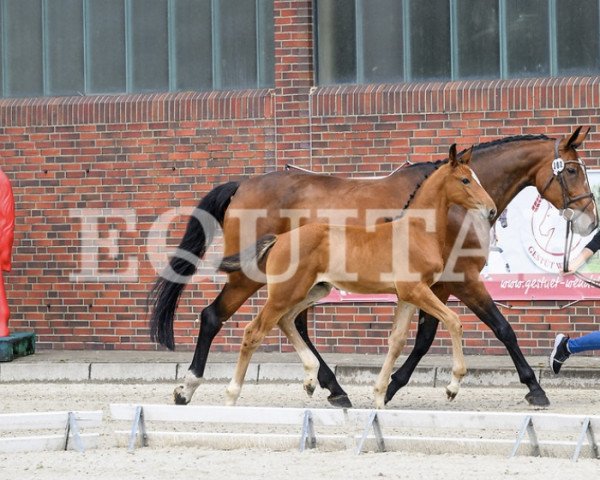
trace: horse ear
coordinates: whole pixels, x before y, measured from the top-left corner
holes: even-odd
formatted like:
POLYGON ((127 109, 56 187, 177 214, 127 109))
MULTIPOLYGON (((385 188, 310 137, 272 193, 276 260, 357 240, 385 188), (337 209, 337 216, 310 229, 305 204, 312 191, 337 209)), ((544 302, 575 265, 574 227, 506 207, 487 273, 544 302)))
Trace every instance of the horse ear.
POLYGON ((472 158, 473 146, 472 146, 462 154, 460 158, 459 163, 466 165, 468 165, 472 158))
POLYGON ((456 143, 453 143, 450 148, 449 151, 449 159, 451 167, 453 168, 457 167, 458 163, 458 161, 456 157, 456 143))
POLYGON ((583 130, 580 125, 574 132, 569 139, 566 144, 565 149, 571 148, 576 149, 581 145, 587 136, 590 130, 590 126, 583 130))

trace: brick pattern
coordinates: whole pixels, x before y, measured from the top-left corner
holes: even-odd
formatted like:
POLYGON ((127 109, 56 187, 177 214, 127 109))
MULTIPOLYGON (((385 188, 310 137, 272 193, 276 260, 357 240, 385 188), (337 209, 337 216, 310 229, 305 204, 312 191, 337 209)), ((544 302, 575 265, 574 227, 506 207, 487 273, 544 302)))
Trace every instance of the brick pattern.
MULTIPOLYGON (((12 311, 11 328, 16 331, 34 329, 38 335, 40 348, 155 348, 149 343, 144 299, 157 271, 151 263, 150 231, 159 216, 177 208, 181 212, 171 219, 168 244, 175 247, 183 234, 189 213, 214 185, 223 181, 264 173, 265 167, 274 163, 274 131, 271 94, 221 94, 219 102, 207 95, 184 119, 175 121, 161 111, 144 110, 149 101, 130 98, 124 112, 145 111, 132 122, 106 113, 101 122, 72 125, 45 125, 30 111, 22 112, 22 126, 0 127, 0 164, 13 183, 17 213, 13 271, 8 276, 8 294, 12 311), (97 251, 98 266, 88 265, 92 270, 83 281, 74 281, 73 274, 84 271, 88 250, 84 246, 84 235, 90 228, 90 208, 101 214, 96 226, 103 243, 97 251), (137 264, 134 281, 105 281, 94 276, 123 275, 137 264), (129 223, 114 208, 134 215, 129 223), (224 108, 213 115, 203 113, 219 105, 224 108), (236 109, 236 105, 254 105, 255 110, 236 109), (113 215, 103 216, 109 210, 113 215)), ((217 294, 215 284, 195 284, 179 308, 178 334, 189 344, 197 333, 197 308, 217 294)), ((124 99, 108 98, 104 111, 111 112, 115 102, 122 104, 124 99)))
MULTIPOLYGON (((537 79, 506 81, 325 87, 313 87, 312 1, 275 0, 275 30, 276 72, 274 89, 222 92, 37 99, 9 99, 0 101, 0 165, 13 181, 18 214, 12 272, 7 275, 12 330, 36 330, 41 348, 90 349, 155 349, 148 339, 145 297, 158 272, 154 264, 165 261, 165 251, 154 252, 163 241, 154 234, 153 226, 169 227, 165 244, 174 248, 183 234, 189 212, 207 192, 217 184, 281 168, 288 162, 339 175, 373 175, 389 172, 407 159, 425 161, 446 156, 448 145, 456 140, 462 147, 508 135, 542 133, 554 136, 569 134, 576 125, 600 125, 600 80, 596 78, 537 79), (83 247, 82 239, 96 228, 103 243, 96 250, 83 247), (134 266, 131 280, 101 281, 101 276, 127 273, 134 266), (74 274, 90 276, 90 280, 74 281, 74 274), (88 258, 97 252, 98 268, 88 258)), ((391 305, 360 304, 320 305, 310 311, 312 337, 321 352, 385 353, 393 311, 391 305)), ((600 306, 595 302, 582 302, 567 310, 504 310, 526 355, 546 354, 557 331, 586 333, 600 327, 600 306)), ((191 350, 195 345, 200 311, 217 295, 223 277, 199 272, 186 290, 178 308, 176 335, 178 349, 191 350)), ((506 354, 489 329, 457 302, 453 304, 465 325, 465 352, 506 354)), ((262 292, 248 301, 216 337, 214 350, 237 351, 244 326, 257 312, 265 298, 262 292)), ((581 152, 588 165, 600 165, 600 131, 592 131, 581 152)), ((278 331, 266 339, 263 350, 292 350, 278 331)), ((450 353, 448 333, 441 327, 432 349, 433 353, 450 353)), ((559 302, 545 302, 543 306, 559 306, 559 302)), ((409 345, 416 334, 411 329, 409 345)))

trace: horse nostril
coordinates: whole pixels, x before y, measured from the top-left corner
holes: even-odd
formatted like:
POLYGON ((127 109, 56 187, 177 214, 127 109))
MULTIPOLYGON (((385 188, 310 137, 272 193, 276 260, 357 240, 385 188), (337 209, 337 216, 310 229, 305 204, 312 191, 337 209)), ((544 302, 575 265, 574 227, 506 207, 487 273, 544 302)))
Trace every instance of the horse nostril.
POLYGON ((492 219, 496 216, 496 211, 495 209, 491 209, 489 213, 489 218, 492 219))

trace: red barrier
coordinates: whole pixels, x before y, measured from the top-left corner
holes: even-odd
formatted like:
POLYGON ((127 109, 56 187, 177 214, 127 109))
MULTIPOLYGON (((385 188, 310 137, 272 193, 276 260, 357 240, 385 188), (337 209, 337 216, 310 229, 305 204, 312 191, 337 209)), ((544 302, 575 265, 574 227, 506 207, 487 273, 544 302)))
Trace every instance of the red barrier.
POLYGON ((15 214, 14 198, 10 182, 8 178, 0 168, 0 337, 5 337, 9 335, 8 322, 10 317, 10 313, 6 295, 3 272, 11 270, 11 255, 14 236, 15 214))

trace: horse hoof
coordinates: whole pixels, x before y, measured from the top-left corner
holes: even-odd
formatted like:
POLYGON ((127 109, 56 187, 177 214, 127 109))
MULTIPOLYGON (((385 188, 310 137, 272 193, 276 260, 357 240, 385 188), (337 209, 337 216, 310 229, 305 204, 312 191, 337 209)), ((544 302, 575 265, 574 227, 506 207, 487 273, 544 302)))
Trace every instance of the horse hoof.
POLYGON ((446 391, 447 396, 448 400, 452 401, 453 400, 456 398, 458 391, 454 392, 447 388, 446 391))
POLYGON ((313 398, 312 397, 316 388, 316 385, 312 384, 309 383, 309 384, 304 385, 304 389, 309 397, 313 398))
POLYGON ((330 395, 327 399, 332 406, 339 408, 352 408, 352 404, 347 395, 343 394, 339 395, 330 395))
POLYGON ((177 405, 187 405, 189 402, 186 397, 182 395, 183 390, 183 386, 180 386, 175 389, 173 393, 174 399, 174 403, 177 405))
POLYGON ((539 391, 537 392, 530 392, 526 394, 525 398, 529 404, 535 407, 546 407, 550 406, 550 402, 544 391, 539 391))

